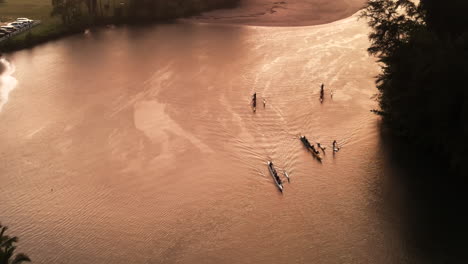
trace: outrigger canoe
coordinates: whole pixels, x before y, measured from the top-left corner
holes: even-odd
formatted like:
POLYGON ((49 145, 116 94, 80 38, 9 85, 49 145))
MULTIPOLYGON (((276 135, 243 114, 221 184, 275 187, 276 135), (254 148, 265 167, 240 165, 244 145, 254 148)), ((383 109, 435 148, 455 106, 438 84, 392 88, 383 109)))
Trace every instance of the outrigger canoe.
POLYGON ((313 147, 305 136, 301 136, 301 141, 305 147, 317 160, 321 162, 322 160, 322 158, 320 154, 316 152, 314 147, 313 147))
POLYGON ((273 178, 276 185, 281 192, 283 192, 283 187, 282 182, 277 173, 274 167, 273 166, 272 162, 268 161, 267 163, 270 173, 273 178))

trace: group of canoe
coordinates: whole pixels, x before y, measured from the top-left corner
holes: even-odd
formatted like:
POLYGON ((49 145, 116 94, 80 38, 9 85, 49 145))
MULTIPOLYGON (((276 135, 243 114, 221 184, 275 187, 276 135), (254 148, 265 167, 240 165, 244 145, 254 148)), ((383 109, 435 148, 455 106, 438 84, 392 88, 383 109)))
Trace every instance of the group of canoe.
MULTIPOLYGON (((321 162, 322 161, 322 157, 319 150, 317 149, 319 149, 325 154, 326 147, 323 146, 319 143, 317 143, 317 148, 312 144, 309 141, 305 136, 301 136, 300 139, 304 146, 317 160, 321 162)), ((333 151, 333 153, 340 151, 336 140, 334 140, 332 145, 333 151)))
MULTIPOLYGON (((257 95, 255 92, 252 96, 252 103, 251 101, 253 111, 254 113, 256 112, 257 102, 257 95)), ((320 102, 323 103, 324 99, 324 84, 321 84, 320 91, 320 102)), ((266 105, 266 101, 264 97, 263 99, 263 105, 264 109, 266 105)), ((333 96, 333 89, 330 94, 331 96, 332 98, 333 96)))
MULTIPOLYGON (((304 146, 312 155, 315 158, 320 162, 322 162, 322 157, 320 153, 319 149, 325 154, 326 147, 324 147, 319 143, 317 143, 317 148, 312 144, 309 141, 305 136, 301 136, 300 139, 304 146)), ((272 162, 268 161, 267 163, 269 171, 276 185, 281 192, 283 192, 283 182, 279 176, 272 162)), ((256 112, 257 100, 257 96, 255 92, 252 96, 252 107, 254 112, 256 112)), ((320 102, 322 103, 324 99, 324 84, 322 84, 320 88, 320 102)), ((332 146, 334 153, 340 151, 335 139, 332 146)), ((284 174, 289 183, 290 179, 289 176, 285 170, 284 174)), ((263 106, 265 107, 266 103, 265 99, 263 99, 263 106)), ((331 97, 333 97, 333 91, 331 91, 331 97)))
MULTIPOLYGON (((255 92, 252 96, 252 108, 254 113, 256 112, 257 100, 257 96, 255 92)), ((264 109, 266 105, 266 100, 267 99, 263 98, 263 105, 264 109)))
MULTIPOLYGON (((326 147, 324 147, 319 143, 317 143, 317 148, 312 144, 309 141, 305 136, 301 136, 300 139, 304 146, 312 155, 315 158, 320 162, 322 162, 322 157, 320 153, 319 148, 325 155, 325 151, 326 147)), ((270 173, 273 178, 276 185, 281 192, 283 192, 283 183, 276 170, 272 162, 268 161, 267 163, 270 173)), ((338 146, 336 140, 335 140, 332 145, 333 151, 334 153, 339 151, 340 148, 338 146)), ((285 175, 289 183, 290 179, 289 176, 286 171, 284 171, 284 175, 285 175)))

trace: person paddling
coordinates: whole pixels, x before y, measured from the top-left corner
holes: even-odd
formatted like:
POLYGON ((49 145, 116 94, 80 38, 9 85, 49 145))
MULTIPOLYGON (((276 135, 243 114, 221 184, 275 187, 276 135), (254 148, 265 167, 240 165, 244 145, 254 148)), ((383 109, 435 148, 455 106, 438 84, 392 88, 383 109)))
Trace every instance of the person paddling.
POLYGON ((333 142, 333 150, 334 152, 338 152, 339 150, 338 145, 337 147, 337 142, 335 139, 333 142))
POLYGON ((266 105, 266 100, 267 99, 263 98, 263 106, 265 109, 266 105))
POLYGON ((253 110, 255 113, 256 109, 256 93, 254 93, 252 97, 252 104, 253 110))
POLYGON ((289 184, 290 182, 290 178, 287 172, 285 171, 284 170, 284 175, 285 175, 288 181, 289 184))
POLYGON ((316 154, 319 154, 319 151, 314 147, 316 146, 312 145, 311 146, 312 151, 316 154))
POLYGON ((323 147, 320 143, 317 143, 318 148, 320 148, 325 154, 325 149, 327 148, 323 147))
POLYGON ((320 100, 323 101, 324 97, 324 85, 322 82, 321 86, 320 95, 320 100))

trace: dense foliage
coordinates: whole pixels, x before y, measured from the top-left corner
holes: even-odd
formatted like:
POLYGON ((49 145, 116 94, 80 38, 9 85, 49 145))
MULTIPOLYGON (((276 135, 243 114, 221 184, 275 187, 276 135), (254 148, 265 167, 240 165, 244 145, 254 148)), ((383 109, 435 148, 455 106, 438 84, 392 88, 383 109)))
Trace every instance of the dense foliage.
POLYGON ((22 253, 15 254, 14 252, 16 248, 15 244, 19 241, 17 237, 11 237, 7 235, 6 236, 7 227, 0 224, 0 264, 19 264, 25 262, 29 262, 31 261, 28 256, 22 253))
POLYGON ((56 16, 60 16, 64 24, 71 26, 80 26, 84 24, 91 24, 99 21, 120 22, 118 21, 135 22, 153 20, 166 20, 196 14, 200 12, 216 8, 230 7, 236 4, 239 0, 117 0, 52 0, 52 4, 53 8, 52 15, 56 16))
POLYGON ((386 122, 396 133, 409 139, 424 151, 440 156, 448 161, 451 169, 459 175, 468 175, 468 150, 464 141, 468 136, 468 96, 466 75, 468 77, 468 19, 464 13, 468 6, 468 1, 460 0, 441 1, 437 0, 422 0, 418 3, 408 0, 369 0, 362 15, 367 18, 373 30, 370 35, 371 45, 369 52, 377 57, 382 67, 382 72, 377 79, 377 86, 380 92, 380 112, 386 122))

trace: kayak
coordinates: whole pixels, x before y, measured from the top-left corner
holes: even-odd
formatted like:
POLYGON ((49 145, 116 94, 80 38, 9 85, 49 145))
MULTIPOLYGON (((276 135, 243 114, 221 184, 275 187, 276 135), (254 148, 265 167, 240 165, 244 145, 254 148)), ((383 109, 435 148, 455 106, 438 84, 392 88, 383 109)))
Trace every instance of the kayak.
POLYGON ((272 162, 268 161, 267 163, 270 173, 273 178, 276 185, 281 192, 283 192, 283 186, 281 180, 278 175, 274 167, 273 166, 272 162))
POLYGON ((321 162, 322 160, 322 158, 320 154, 315 152, 314 149, 308 140, 305 136, 301 136, 301 141, 306 148, 317 160, 321 162))

